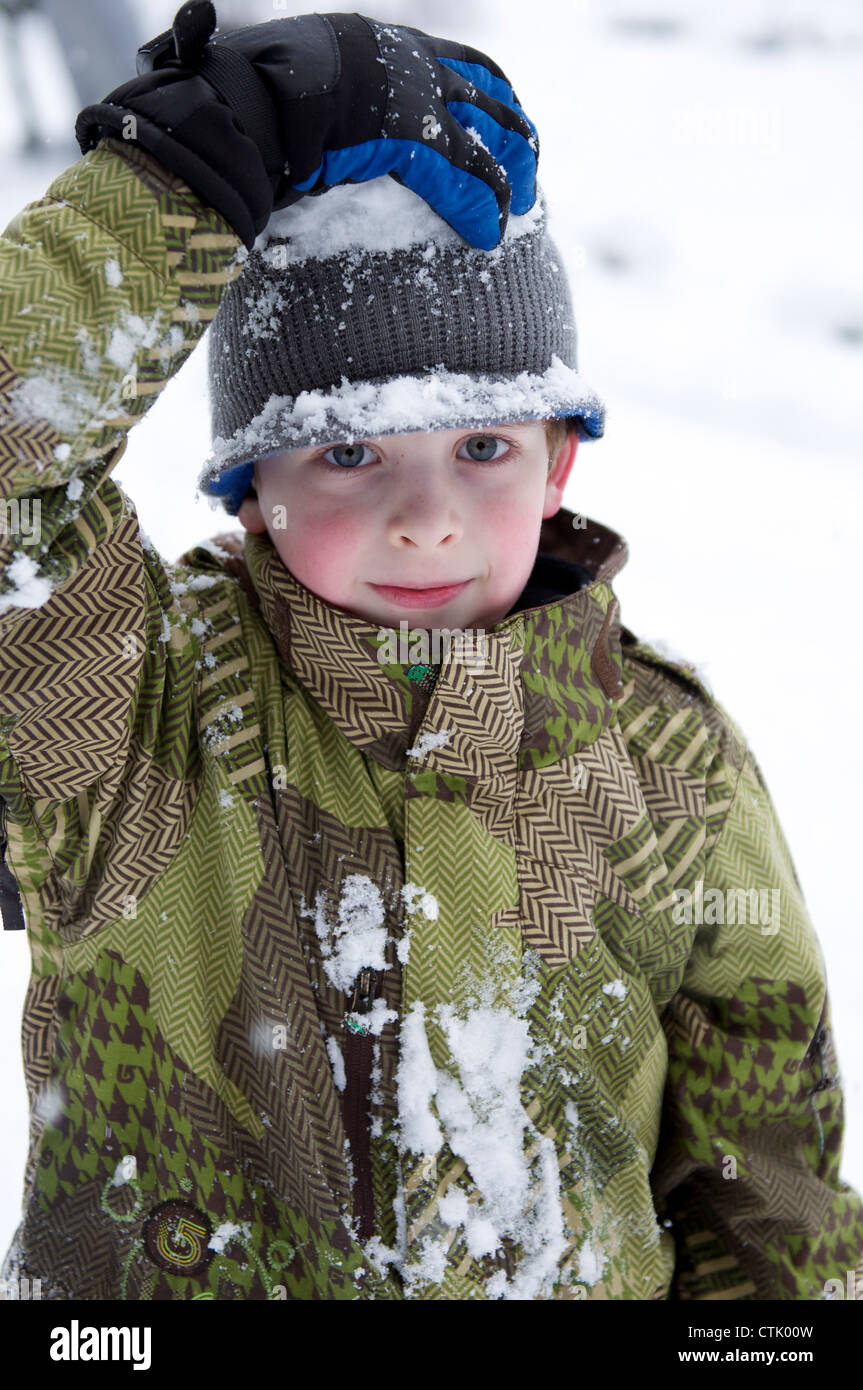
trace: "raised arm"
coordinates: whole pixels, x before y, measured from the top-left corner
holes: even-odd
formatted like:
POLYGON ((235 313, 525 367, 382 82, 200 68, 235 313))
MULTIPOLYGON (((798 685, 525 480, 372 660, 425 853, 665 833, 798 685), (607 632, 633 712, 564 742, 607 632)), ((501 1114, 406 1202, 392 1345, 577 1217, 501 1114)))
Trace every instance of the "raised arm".
MULTIPOLYGON (((140 419, 199 339, 224 289, 242 271, 238 238, 223 219, 142 149, 109 140, 55 180, 45 196, 14 218, 0 243, 0 543, 0 793, 6 804, 10 854, 26 902, 52 868, 64 878, 71 898, 88 880, 104 815, 135 760, 154 758, 168 711, 189 707, 194 645, 165 566, 141 535, 133 505, 110 476, 122 453, 128 430, 140 419)), ((196 757, 190 728, 176 737, 185 763, 196 757)))

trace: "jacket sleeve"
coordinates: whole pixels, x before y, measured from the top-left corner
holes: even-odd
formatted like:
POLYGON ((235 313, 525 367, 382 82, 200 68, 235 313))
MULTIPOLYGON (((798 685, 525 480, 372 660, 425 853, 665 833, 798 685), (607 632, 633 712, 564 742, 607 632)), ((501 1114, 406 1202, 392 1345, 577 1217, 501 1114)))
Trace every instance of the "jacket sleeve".
MULTIPOLYGON (((194 776, 198 747, 192 723, 195 636, 176 570, 164 563, 141 532, 132 503, 111 477, 131 430, 199 340, 227 285, 241 272, 244 253, 228 224, 145 152, 120 141, 106 141, 57 178, 44 196, 13 219, 0 242, 0 787, 10 858, 25 905, 34 969, 51 974, 59 964, 62 942, 90 912, 105 841, 122 834, 146 836, 147 789, 171 777, 181 782, 194 776)), ((90 929, 123 910, 123 884, 100 884, 98 913, 90 929)))
POLYGON ((726 766, 709 777, 716 810, 725 800, 722 822, 705 860, 704 879, 685 906, 693 912, 694 939, 683 981, 662 1015, 669 1056, 660 1139, 651 1175, 658 1213, 671 1225, 678 1248, 672 1296, 681 1299, 812 1300, 863 1295, 863 1199, 840 1178, 844 1101, 833 1042, 824 960, 771 799, 754 758, 747 751, 739 768, 726 766))

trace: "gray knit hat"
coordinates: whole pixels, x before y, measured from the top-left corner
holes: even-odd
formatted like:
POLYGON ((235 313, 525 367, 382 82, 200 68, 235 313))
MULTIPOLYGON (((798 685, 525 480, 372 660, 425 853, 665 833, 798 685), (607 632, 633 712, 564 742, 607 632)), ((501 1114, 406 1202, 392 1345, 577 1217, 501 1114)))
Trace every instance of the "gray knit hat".
POLYGON ((477 426, 555 416, 578 417, 583 437, 602 435, 605 407, 577 372, 575 323, 565 269, 547 230, 543 196, 528 214, 510 217, 501 245, 488 252, 471 247, 410 190, 386 177, 333 188, 275 214, 223 299, 208 335, 213 450, 199 477, 199 486, 234 515, 253 481, 254 461, 284 450, 394 433, 477 426))

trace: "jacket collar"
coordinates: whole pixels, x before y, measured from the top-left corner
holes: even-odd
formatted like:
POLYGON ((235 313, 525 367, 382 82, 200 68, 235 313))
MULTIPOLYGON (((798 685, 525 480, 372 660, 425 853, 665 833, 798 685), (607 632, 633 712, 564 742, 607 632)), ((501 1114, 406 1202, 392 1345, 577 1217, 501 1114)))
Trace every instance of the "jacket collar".
POLYGON ((536 564, 523 593, 505 618, 486 633, 482 651, 421 652, 422 637, 405 623, 403 636, 327 603, 302 585, 283 564, 269 536, 245 533, 243 550, 249 587, 285 664, 353 744, 386 767, 404 769, 406 754, 442 772, 474 778, 494 775, 528 759, 533 766, 571 756, 581 744, 592 742, 612 719, 622 689, 619 608, 609 582, 627 560, 627 544, 612 530, 563 508, 542 524, 536 564), (433 693, 437 698, 435 711, 421 749, 414 744, 433 693))

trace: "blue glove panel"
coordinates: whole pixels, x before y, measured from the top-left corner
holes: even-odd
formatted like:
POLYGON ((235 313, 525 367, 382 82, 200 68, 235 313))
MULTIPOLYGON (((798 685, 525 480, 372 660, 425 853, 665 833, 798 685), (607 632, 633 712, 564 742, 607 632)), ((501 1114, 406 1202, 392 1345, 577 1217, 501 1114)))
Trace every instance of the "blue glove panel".
POLYGON ((524 137, 517 132, 505 129, 491 116, 471 103, 453 101, 447 104, 447 109, 466 130, 472 127, 476 130, 493 157, 504 169, 511 188, 511 210, 516 216, 528 212, 535 202, 536 155, 524 137))
POLYGON ((488 95, 517 111, 527 122, 536 137, 537 133, 535 126, 515 99, 512 87, 507 81, 494 75, 484 66, 440 55, 436 60, 465 78, 488 95))
MULTIPOLYGON (((476 247, 491 251, 501 240, 499 209, 494 193, 484 180, 452 165, 444 154, 430 145, 408 140, 383 138, 333 151, 327 151, 317 170, 305 182, 294 185, 301 191, 312 189, 319 179, 327 186, 349 181, 360 182, 395 172, 403 183, 430 205, 454 230, 476 247)), ((475 107, 465 105, 474 119, 478 114, 475 107)), ((497 132, 502 128, 491 122, 497 132)))

